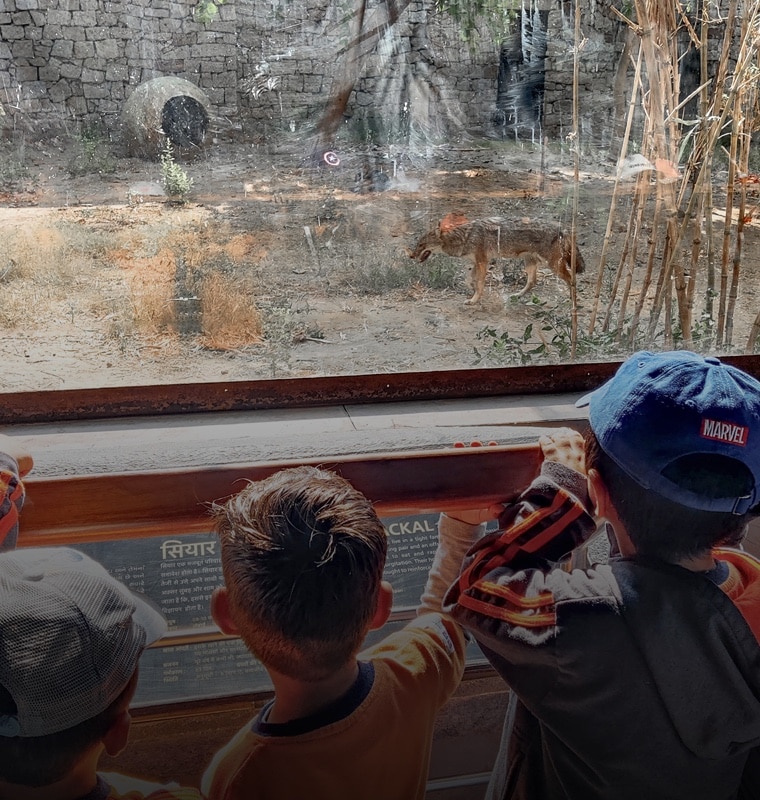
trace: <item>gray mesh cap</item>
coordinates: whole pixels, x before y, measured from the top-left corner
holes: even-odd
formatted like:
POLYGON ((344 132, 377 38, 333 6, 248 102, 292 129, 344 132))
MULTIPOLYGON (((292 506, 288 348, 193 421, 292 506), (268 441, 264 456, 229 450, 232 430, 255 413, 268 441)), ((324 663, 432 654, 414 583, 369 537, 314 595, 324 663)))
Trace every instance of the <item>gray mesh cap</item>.
POLYGON ((22 549, 0 554, 0 683, 10 694, 17 707, 16 715, 0 713, 0 737, 38 737, 68 729, 99 714, 116 700, 134 673, 143 649, 166 632, 166 623, 160 612, 109 575, 101 565, 76 550, 56 547, 22 549))

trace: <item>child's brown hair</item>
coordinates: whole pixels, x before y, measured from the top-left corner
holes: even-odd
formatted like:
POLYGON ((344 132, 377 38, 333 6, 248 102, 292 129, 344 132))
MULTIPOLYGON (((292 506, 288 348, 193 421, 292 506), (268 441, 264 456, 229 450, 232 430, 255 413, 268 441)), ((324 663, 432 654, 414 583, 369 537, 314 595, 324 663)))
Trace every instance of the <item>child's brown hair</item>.
POLYGON ((356 655, 361 646, 375 612, 387 551, 386 532, 370 501, 343 478, 329 471, 312 467, 299 467, 280 471, 262 481, 254 482, 214 510, 217 532, 220 538, 223 571, 230 602, 230 613, 246 645, 267 667, 300 680, 319 680, 335 671, 356 655))

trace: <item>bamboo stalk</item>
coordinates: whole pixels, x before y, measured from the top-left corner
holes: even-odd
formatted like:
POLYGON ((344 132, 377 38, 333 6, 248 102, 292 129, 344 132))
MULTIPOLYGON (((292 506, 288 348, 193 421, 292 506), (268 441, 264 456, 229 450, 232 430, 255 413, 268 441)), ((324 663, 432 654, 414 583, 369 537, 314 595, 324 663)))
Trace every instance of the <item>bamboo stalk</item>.
POLYGON ((751 327, 747 342, 745 348, 745 354, 751 354, 755 352, 755 346, 758 336, 760 333, 760 311, 754 321, 751 327))
MULTIPOLYGON (((606 262, 617 205, 618 196, 620 189, 620 179, 621 171, 618 167, 612 194, 605 233, 602 245, 589 327, 589 334, 593 333, 596 322, 606 262)), ((640 45, 635 67, 634 80, 624 134, 621 144, 618 164, 622 163, 626 156, 632 127, 635 105, 641 78, 642 52, 640 45)), ((609 318, 609 311, 615 300, 615 288, 608 302, 608 311, 607 318, 609 318)), ((606 320, 602 329, 606 330, 606 320)))
MULTIPOLYGON (((707 207, 705 214, 708 244, 708 287, 706 291, 706 306, 712 319, 712 300, 715 295, 714 286, 714 256, 712 214, 712 155, 730 111, 734 120, 741 117, 741 105, 736 101, 746 86, 754 87, 754 73, 749 68, 752 58, 756 56, 756 39, 745 35, 742 39, 742 45, 731 85, 725 98, 717 98, 713 95, 713 107, 702 115, 702 120, 711 119, 710 127, 703 126, 695 143, 688 170, 689 179, 694 185, 678 234, 678 242, 684 237, 689 220, 698 215, 696 210, 706 203, 707 207), (695 180, 691 177, 697 163, 700 167, 695 180), (719 103, 718 110, 714 106, 715 102, 719 103), (704 196, 701 190, 705 185, 704 196)), ((720 307, 716 336, 717 342, 721 344, 724 330, 725 306, 720 307)), ((731 227, 733 214, 733 191, 728 197, 726 222, 724 220, 724 236, 726 226, 731 227)), ((745 20, 745 27, 750 30, 758 25, 758 4, 756 1, 748 24, 745 20)), ((687 297, 693 296, 694 285, 689 283, 687 297)), ((703 55, 703 69, 706 69, 706 60, 703 55)), ((706 108, 707 100, 703 99, 702 108, 706 108)), ((679 203, 683 202, 684 187, 679 203)), ((725 299, 725 288, 720 295, 725 299)), ((735 168, 735 155, 732 162, 735 168)), ((695 274, 690 280, 696 280, 695 274)), ((727 267, 722 271, 727 274, 727 267)))
POLYGON ((663 344, 666 349, 672 349, 674 344, 673 331, 672 306, 672 283, 669 279, 666 284, 665 299, 665 313, 663 337, 663 344))
POLYGON ((698 204, 700 205, 694 218, 693 229, 688 288, 687 293, 687 300, 689 307, 689 314, 693 320, 693 316, 695 288, 697 284, 697 277, 699 269, 699 259, 702 243, 702 237, 701 232, 703 212, 702 204, 698 204))
MULTIPOLYGON (((649 191, 649 177, 641 173, 638 180, 636 189, 628 220, 627 233, 615 277, 610 298, 602 327, 602 331, 608 331, 614 304, 623 275, 629 275, 635 267, 638 250, 638 238, 642 229, 644 212, 649 191)), ((620 339, 622 333, 621 322, 625 313, 625 306, 622 301, 618 316, 619 323, 616 332, 620 339)))
MULTIPOLYGON (((756 13, 753 17, 743 19, 742 32, 742 53, 748 41, 754 43, 754 51, 747 55, 749 80, 742 80, 740 88, 737 93, 735 106, 742 111, 739 129, 739 172, 746 177, 749 172, 749 161, 754 118, 752 118, 757 102, 757 85, 756 80, 758 56, 757 50, 760 16, 756 13)), ((726 344, 730 346, 733 342, 733 324, 740 277, 745 224, 747 219, 747 183, 745 179, 741 184, 736 236, 732 266, 731 284, 726 317, 726 344)))
POLYGON ((625 282, 618 315, 617 330, 618 341, 622 343, 625 323, 625 316, 631 292, 634 268, 636 263, 637 249, 637 240, 634 238, 634 248, 631 254, 630 266, 625 271, 625 282))
MULTIPOLYGON (((713 223, 712 166, 713 151, 705 149, 703 154, 705 191, 704 198, 704 213, 706 250, 706 286, 704 298, 705 315, 712 321, 713 317, 713 302, 715 294, 715 277, 713 223)), ((700 74, 702 86, 700 94, 701 126, 706 126, 709 104, 707 80, 708 70, 708 60, 709 0, 702 0, 702 17, 700 33, 701 48, 700 55, 700 74)), ((711 335, 711 343, 714 338, 714 330, 711 335)))
MULTIPOLYGON (((664 251, 660 260, 660 266, 647 332, 647 338, 654 339, 656 327, 663 308, 665 306, 669 317, 671 313, 666 300, 670 294, 670 262, 664 251)), ((659 239, 658 232, 661 226, 661 219, 663 215, 661 198, 658 194, 658 200, 652 225, 652 235, 650 251, 650 257, 654 262, 654 255, 659 239)), ((670 240, 666 233, 663 246, 665 248, 669 247, 670 240)))
POLYGON ((721 254, 720 273, 720 283, 716 337, 717 344, 721 347, 724 343, 726 332, 726 320, 728 300, 728 265, 729 261, 732 226, 734 189, 736 174, 736 157, 738 120, 735 116, 732 123, 729 157, 728 176, 726 191, 725 214, 721 254))
MULTIPOLYGON (((672 275, 673 286, 668 291, 676 290, 679 322, 685 347, 692 347, 692 321, 691 309, 688 299, 689 279, 679 256, 687 225, 679 225, 677 211, 680 206, 676 197, 676 182, 671 182, 664 186, 667 206, 672 195, 673 207, 668 209, 667 219, 666 240, 663 250, 663 258, 667 259, 666 274, 672 275)), ((664 79, 664 85, 667 108, 676 110, 679 106, 680 88, 680 71, 674 67, 678 64, 678 38, 676 34, 680 24, 679 18, 683 18, 683 13, 675 14, 681 7, 677 4, 658 4, 657 8, 665 12, 662 28, 667 34, 667 42, 669 46, 669 54, 666 59, 668 71, 664 79)), ((681 133, 676 113, 670 112, 664 121, 667 128, 669 149, 667 157, 671 167, 677 160, 674 154, 678 153, 681 133)), ((666 329, 666 337, 672 334, 672 329, 670 325, 666 329)), ((681 186, 688 186, 688 181, 681 180, 681 186)))
POLYGON ((633 223, 635 211, 639 206, 635 195, 629 214, 629 223, 626 229, 627 233, 623 245, 623 249, 619 261, 608 300, 605 315, 601 327, 602 332, 608 331, 614 305, 616 299, 619 286, 628 258, 630 252, 635 246, 636 227, 633 223))
MULTIPOLYGON (((653 2, 654 19, 649 13, 649 8, 643 0, 635 0, 638 22, 642 32, 642 44, 649 83, 649 111, 652 127, 652 149, 655 165, 660 158, 667 163, 673 163, 672 150, 676 142, 677 130, 672 115, 666 123, 664 108, 674 108, 677 104, 678 74, 672 70, 672 59, 658 57, 658 53, 672 53, 672 40, 675 34, 676 22, 671 4, 653 2), (671 49, 666 45, 671 41, 671 49)), ((676 197, 673 184, 657 178, 657 190, 662 199, 661 213, 665 220, 665 241, 659 286, 666 287, 672 273, 677 296, 679 319, 685 346, 691 346, 691 326, 686 295, 686 283, 683 269, 678 260, 674 258, 679 245, 678 234, 676 197)), ((649 330, 653 332, 663 300, 663 294, 660 290, 656 295, 655 318, 650 320, 649 330)))
MULTIPOLYGON (((745 219, 747 202, 747 187, 746 182, 741 182, 741 186, 736 233, 732 263, 731 279, 726 316, 725 346, 731 346, 733 341, 733 328, 735 307, 738 294, 738 287, 741 269, 741 261, 744 238, 745 219)), ((742 174, 746 175, 748 171, 751 132, 746 129, 746 118, 743 117, 739 126, 740 144, 740 170, 742 174)))
POLYGON ((631 347, 634 345, 641 315, 648 291, 652 281, 652 276, 654 271, 655 249, 651 244, 654 238, 654 231, 650 236, 650 244, 645 273, 640 288, 638 300, 634 308, 629 331, 629 343, 631 347))
MULTIPOLYGON (((721 262, 722 268, 716 341, 731 340, 734 312, 741 275, 742 233, 737 234, 729 280, 728 256, 731 240, 738 151, 743 173, 748 170, 743 138, 736 138, 750 126, 749 121, 736 125, 749 116, 749 109, 755 101, 758 49, 760 42, 760 2, 754 0, 743 12, 743 27, 739 52, 729 73, 729 59, 738 5, 737 0, 730 2, 716 84, 711 86, 707 76, 708 2, 703 0, 699 33, 701 78, 699 87, 680 103, 678 75, 674 68, 679 59, 675 36, 684 12, 678 3, 668 4, 652 0, 634 0, 649 91, 642 85, 641 103, 650 131, 644 138, 646 155, 657 164, 658 157, 675 164, 681 134, 679 112, 694 95, 700 95, 699 122, 684 141, 692 150, 683 168, 680 184, 662 182, 658 174, 655 181, 657 191, 647 271, 632 320, 630 339, 634 340, 656 261, 660 264, 647 334, 653 338, 664 307, 665 313, 665 343, 673 344, 672 316, 676 310, 685 348, 693 346, 692 331, 697 286, 703 284, 701 269, 706 273, 704 312, 712 320, 715 285, 716 254, 713 219, 713 152, 730 118, 733 124, 721 262), (681 258, 688 235, 690 256, 681 258), (700 259, 703 247, 707 258, 700 259), (674 289, 676 304, 672 304, 674 289)), ((614 289, 613 303, 624 275, 623 268, 631 253, 630 238, 635 227, 630 225, 614 289)), ((627 279, 619 315, 618 329, 624 324, 628 284, 627 279)), ((697 42, 696 32, 689 26, 690 42, 697 42)), ((748 213, 740 210, 740 226, 748 213)))

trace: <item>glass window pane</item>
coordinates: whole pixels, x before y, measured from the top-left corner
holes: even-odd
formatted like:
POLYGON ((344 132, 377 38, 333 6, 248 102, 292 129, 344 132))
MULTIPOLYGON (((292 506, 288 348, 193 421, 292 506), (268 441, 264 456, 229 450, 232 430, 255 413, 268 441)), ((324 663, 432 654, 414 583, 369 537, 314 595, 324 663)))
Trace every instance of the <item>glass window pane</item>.
POLYGON ((760 322, 756 309, 758 170, 755 150, 758 7, 706 1, 684 6, 641 0, 622 6, 521 0, 354 2, 179 0, 7 0, 0 15, 0 322, 4 391, 390 373, 614 359, 640 348, 688 347, 706 352, 753 352, 760 322))

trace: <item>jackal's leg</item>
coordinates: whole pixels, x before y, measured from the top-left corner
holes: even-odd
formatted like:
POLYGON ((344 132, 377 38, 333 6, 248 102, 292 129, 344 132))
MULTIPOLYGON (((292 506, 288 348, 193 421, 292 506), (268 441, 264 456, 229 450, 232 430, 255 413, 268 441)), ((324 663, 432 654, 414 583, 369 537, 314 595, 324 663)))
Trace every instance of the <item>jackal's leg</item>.
POLYGON ((526 273, 526 283, 523 289, 514 296, 521 297, 528 293, 536 284, 537 280, 537 273, 538 267, 541 262, 541 258, 533 254, 527 254, 523 256, 526 273))
POLYGON ((487 257, 478 255, 475 260, 470 274, 471 278, 471 285, 474 291, 473 296, 464 302, 469 305, 479 303, 483 295, 488 266, 488 261, 487 257))
POLYGON ((466 270, 466 278, 467 286, 473 291, 475 291, 474 274, 474 263, 469 263, 466 270))

